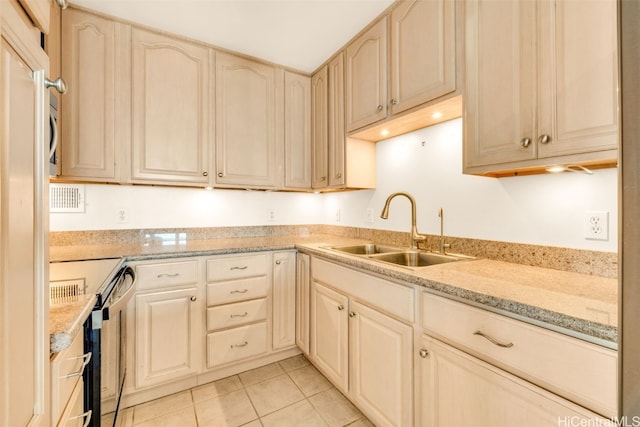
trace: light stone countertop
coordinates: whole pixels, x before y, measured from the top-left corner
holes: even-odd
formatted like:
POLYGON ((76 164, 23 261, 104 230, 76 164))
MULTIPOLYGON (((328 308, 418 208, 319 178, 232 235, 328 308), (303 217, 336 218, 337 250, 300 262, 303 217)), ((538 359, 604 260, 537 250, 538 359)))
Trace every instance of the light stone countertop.
MULTIPOLYGON (((416 270, 370 260, 365 257, 337 252, 326 247, 335 245, 363 243, 363 240, 330 235, 313 235, 309 236, 279 236, 228 238, 204 240, 181 240, 133 244, 115 244, 88 246, 55 246, 50 248, 51 262, 62 261, 122 257, 128 260, 160 259, 187 256, 207 256, 234 253, 293 249, 376 274, 423 287, 428 291, 484 308, 527 322, 611 348, 617 348, 617 310, 618 288, 617 280, 590 275, 483 259, 442 264, 416 270)), ((51 326, 59 315, 52 310, 51 326)))
POLYGON ((51 305, 49 312, 50 340, 50 353, 57 353, 69 347, 77 334, 82 332, 84 322, 90 314, 97 300, 94 294, 85 295, 76 302, 51 305))

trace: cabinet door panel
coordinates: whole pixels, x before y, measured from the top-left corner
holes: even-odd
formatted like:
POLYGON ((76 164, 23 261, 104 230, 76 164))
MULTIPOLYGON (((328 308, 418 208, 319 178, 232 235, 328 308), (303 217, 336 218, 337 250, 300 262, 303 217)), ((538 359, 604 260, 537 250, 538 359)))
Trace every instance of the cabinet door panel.
POLYGON ((282 70, 278 70, 271 66, 226 54, 216 53, 216 156, 217 168, 216 183, 243 186, 276 187, 278 183, 277 175, 278 163, 283 157, 278 153, 282 146, 282 96, 278 90, 282 88, 282 70))
POLYGON ((284 119, 285 129, 285 188, 307 189, 311 188, 311 82, 309 77, 296 74, 286 71, 285 76, 285 115, 284 119))
POLYGON ((326 65, 312 77, 311 85, 312 109, 312 188, 325 188, 328 184, 328 88, 328 68, 326 65))
POLYGON ((132 32, 133 56, 133 80, 132 84, 133 102, 133 113, 132 177, 134 181, 159 180, 180 183, 207 184, 209 180, 209 101, 209 50, 203 47, 135 28, 132 32))
POLYGON ((325 375, 339 388, 346 393, 348 388, 348 298, 316 282, 312 282, 311 313, 312 317, 311 326, 311 358, 325 375))
POLYGON ((539 66, 540 103, 539 107, 540 123, 538 133, 551 135, 551 143, 539 145, 539 157, 547 157, 604 150, 616 149, 618 142, 617 126, 618 118, 617 20, 615 0, 591 0, 578 2, 562 0, 554 3, 539 2, 541 22, 539 33, 541 52, 539 66))
POLYGON ((158 292, 136 296, 136 387, 140 388, 164 383, 168 381, 197 373, 198 369, 199 340, 197 311, 201 306, 190 298, 198 295, 196 287, 181 290, 158 292))
POLYGON ((296 343, 304 354, 308 355, 310 350, 310 343, 309 339, 310 327, 310 274, 310 258, 308 254, 298 253, 296 255, 296 343))
POLYGON ((430 427, 447 426, 506 426, 555 427, 563 423, 581 425, 590 421, 605 421, 591 412, 535 386, 427 336, 423 336, 423 348, 427 353, 421 364, 421 425, 430 427))
POLYGON ((62 14, 62 73, 68 85, 68 92, 61 99, 61 142, 59 151, 61 156, 61 172, 63 177, 73 177, 111 182, 117 181, 118 177, 116 173, 117 146, 116 139, 117 127, 129 122, 128 118, 117 117, 116 102, 126 90, 127 83, 120 81, 127 73, 123 71, 128 63, 125 58, 128 51, 125 42, 118 37, 124 26, 113 21, 70 8, 62 14))
POLYGON ((328 185, 331 187, 345 187, 346 179, 345 159, 346 155, 345 121, 344 116, 344 65, 343 54, 341 53, 328 64, 328 185))
POLYGON ((273 349, 278 349, 295 346, 295 334, 296 278, 295 272, 296 264, 296 253, 293 251, 274 253, 273 281, 272 292, 273 298, 272 321, 273 349))
POLYGON ((345 66, 346 70, 346 125, 347 131, 351 131, 387 117, 387 21, 386 17, 379 21, 346 48, 345 66))
POLYGON ((372 419, 376 425, 403 426, 413 425, 413 381, 412 350, 413 332, 412 328, 381 313, 356 302, 352 302, 350 308, 355 315, 351 320, 350 328, 351 388, 350 392, 356 402, 372 419))
POLYGON ((523 138, 534 139, 535 89, 535 2, 480 0, 465 1, 465 29, 466 99, 464 127, 465 148, 464 163, 466 167, 494 164, 533 159, 537 157, 536 144, 532 142, 527 149, 519 144, 523 138))
POLYGON ((400 3, 391 13, 391 42, 390 53, 391 61, 390 74, 391 113, 395 114, 446 94, 455 90, 455 2, 451 0, 428 1, 414 0, 400 3))

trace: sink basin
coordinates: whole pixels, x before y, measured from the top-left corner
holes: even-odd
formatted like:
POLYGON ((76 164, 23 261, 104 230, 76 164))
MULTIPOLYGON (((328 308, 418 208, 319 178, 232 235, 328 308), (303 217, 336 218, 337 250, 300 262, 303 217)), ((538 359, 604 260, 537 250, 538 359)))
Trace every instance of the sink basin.
POLYGON ((385 246, 377 245, 372 243, 370 244, 350 245, 346 246, 339 246, 327 247, 330 249, 351 254, 356 255, 367 255, 380 254, 392 252, 402 251, 402 249, 397 247, 385 246))
POLYGON ((424 267, 439 264, 459 261, 467 259, 474 259, 470 257, 449 255, 445 254, 439 254, 427 252, 415 251, 404 251, 400 252, 382 253, 369 256, 369 259, 381 261, 401 266, 412 267, 424 267))

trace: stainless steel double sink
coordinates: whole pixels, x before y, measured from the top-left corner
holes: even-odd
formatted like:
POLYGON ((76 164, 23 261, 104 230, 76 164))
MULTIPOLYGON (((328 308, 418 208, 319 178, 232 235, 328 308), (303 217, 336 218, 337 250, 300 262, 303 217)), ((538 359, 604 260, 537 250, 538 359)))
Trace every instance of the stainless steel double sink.
POLYGON ((416 269, 444 263, 476 259, 473 257, 455 254, 442 254, 421 250, 403 248, 390 246, 380 245, 373 243, 368 244, 337 246, 328 246, 324 248, 336 251, 365 257, 371 260, 378 261, 395 265, 416 269))

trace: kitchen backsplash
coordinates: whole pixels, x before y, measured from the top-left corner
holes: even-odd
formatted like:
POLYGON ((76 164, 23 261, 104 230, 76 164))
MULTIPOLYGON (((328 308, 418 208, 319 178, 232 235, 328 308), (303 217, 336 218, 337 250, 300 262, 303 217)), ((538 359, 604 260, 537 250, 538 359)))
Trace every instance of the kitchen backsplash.
MULTIPOLYGON (((410 245, 410 234, 406 232, 390 231, 376 229, 315 224, 310 225, 239 226, 233 227, 183 228, 74 231, 50 232, 50 246, 70 246, 133 243, 161 243, 165 240, 202 240, 223 238, 296 235, 301 236, 329 234, 368 240, 383 244, 406 246, 410 245)), ((612 278, 618 276, 618 257, 616 253, 516 243, 445 236, 446 243, 451 245, 448 251, 482 258, 612 278)), ((439 235, 428 235, 427 240, 421 244, 421 248, 435 250, 439 247, 439 235)))

